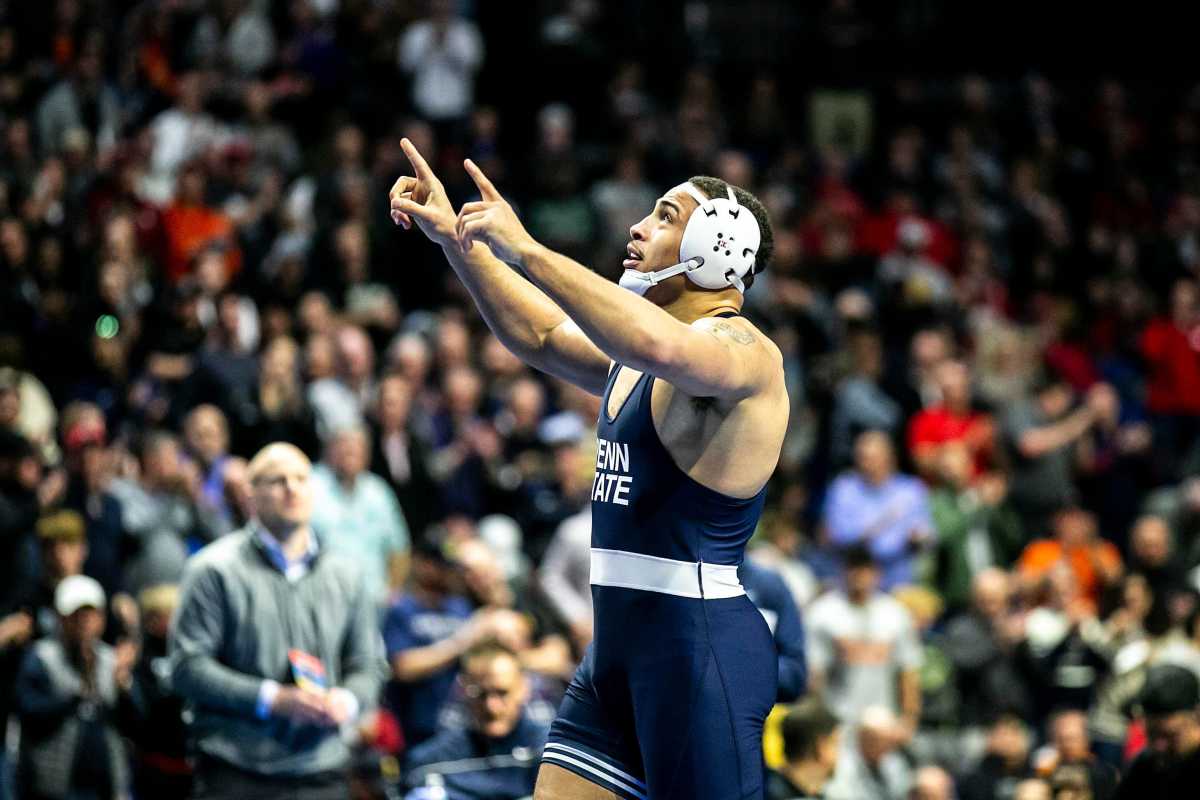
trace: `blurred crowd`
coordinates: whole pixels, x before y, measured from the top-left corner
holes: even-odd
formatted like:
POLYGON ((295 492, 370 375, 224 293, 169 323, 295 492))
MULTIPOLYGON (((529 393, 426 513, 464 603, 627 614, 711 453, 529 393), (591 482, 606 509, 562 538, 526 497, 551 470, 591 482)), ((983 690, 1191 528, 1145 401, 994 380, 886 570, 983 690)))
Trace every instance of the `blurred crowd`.
POLYGON ((527 743, 538 741, 591 634, 587 567, 597 398, 526 368, 489 333, 435 247, 392 226, 385 194, 406 165, 397 143, 407 135, 440 171, 456 204, 472 198, 460 161, 470 155, 512 200, 536 239, 614 278, 628 234, 665 187, 707 173, 756 192, 775 220, 775 259, 746 297, 746 312, 783 350, 792 406, 790 429, 750 559, 781 577, 804 623, 791 629, 807 691, 769 725, 767 753, 779 799, 827 785, 828 798, 1111 798, 1143 747, 1181 763, 1200 752, 1193 674, 1200 674, 1200 101, 1195 86, 1145 97, 1118 80, 877 74, 864 67, 886 21, 850 0, 833 0, 802 16, 823 68, 798 78, 713 45, 716 25, 736 23, 771 55, 777 3, 733 19, 725 3, 541 2, 519 12, 523 38, 508 38, 503 4, 441 0, 54 0, 0 4, 0 680, 0 729, 13 731, 0 761, 0 797, 30 775, 58 775, 15 797, 184 797, 190 786, 185 703, 171 691, 167 636, 188 558, 252 518, 247 461, 268 442, 293 442, 313 460, 314 526, 323 546, 353 556, 377 605, 391 673, 379 705, 356 723, 355 791, 365 797, 400 786, 431 797, 523 797, 537 761, 527 743), (622 39, 618 8, 653 21, 679 14, 658 60, 622 39), (480 763, 456 761, 466 731, 500 742, 480 763), (55 683, 58 667, 83 678, 55 683))

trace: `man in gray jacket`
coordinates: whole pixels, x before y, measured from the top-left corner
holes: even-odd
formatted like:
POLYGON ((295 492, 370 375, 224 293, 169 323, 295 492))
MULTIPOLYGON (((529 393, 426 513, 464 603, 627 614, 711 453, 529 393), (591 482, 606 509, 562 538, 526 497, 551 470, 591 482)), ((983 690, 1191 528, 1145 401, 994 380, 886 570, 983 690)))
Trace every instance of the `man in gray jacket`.
POLYGON ((246 528, 212 543, 191 559, 184 574, 179 608, 172 625, 169 646, 175 688, 194 710, 193 736, 198 754, 197 773, 198 797, 315 800, 349 797, 344 774, 351 754, 339 731, 375 702, 386 670, 375 605, 357 564, 324 550, 309 526, 312 507, 309 460, 293 445, 275 442, 258 453, 248 467, 257 515, 246 528))

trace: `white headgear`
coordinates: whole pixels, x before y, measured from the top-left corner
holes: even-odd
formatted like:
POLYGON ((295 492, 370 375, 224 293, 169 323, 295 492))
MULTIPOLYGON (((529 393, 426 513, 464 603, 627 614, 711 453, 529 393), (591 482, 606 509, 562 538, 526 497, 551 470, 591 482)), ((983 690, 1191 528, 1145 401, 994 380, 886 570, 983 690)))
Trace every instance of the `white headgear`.
POLYGON ((688 192, 700 204, 688 219, 680 245, 679 264, 647 273, 627 268, 619 281, 621 286, 642 295, 653 286, 682 272, 695 284, 708 289, 720 289, 731 285, 744 292, 743 277, 753 271, 762 233, 753 214, 737 202, 732 187, 727 186, 727 197, 708 198, 689 181, 678 187, 688 192))

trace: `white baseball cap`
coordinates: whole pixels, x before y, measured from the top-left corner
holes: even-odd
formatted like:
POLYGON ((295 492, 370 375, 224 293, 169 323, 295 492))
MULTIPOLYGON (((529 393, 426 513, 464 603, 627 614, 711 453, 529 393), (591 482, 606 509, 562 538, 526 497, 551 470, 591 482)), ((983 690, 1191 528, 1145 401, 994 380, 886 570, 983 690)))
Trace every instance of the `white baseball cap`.
POLYGON ((104 610, 106 600, 104 591, 100 584, 92 578, 84 575, 73 575, 63 579, 56 588, 54 600, 55 609, 61 616, 66 617, 85 607, 91 607, 100 610, 104 610))

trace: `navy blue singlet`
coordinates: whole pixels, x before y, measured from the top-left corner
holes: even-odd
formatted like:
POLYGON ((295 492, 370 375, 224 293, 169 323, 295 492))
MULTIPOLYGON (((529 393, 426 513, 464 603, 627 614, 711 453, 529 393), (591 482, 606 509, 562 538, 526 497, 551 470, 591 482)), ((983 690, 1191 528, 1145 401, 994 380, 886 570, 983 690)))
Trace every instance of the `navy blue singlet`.
POLYGON ((726 800, 763 797, 762 726, 776 696, 777 653, 768 625, 737 582, 736 570, 763 508, 765 490, 748 499, 730 497, 699 484, 676 465, 655 431, 650 407, 654 377, 642 374, 613 418, 608 418, 609 396, 621 368, 613 366, 603 398, 598 426, 597 468, 592 497, 592 588, 596 634, 567 692, 542 758, 627 798, 662 800, 726 800))

